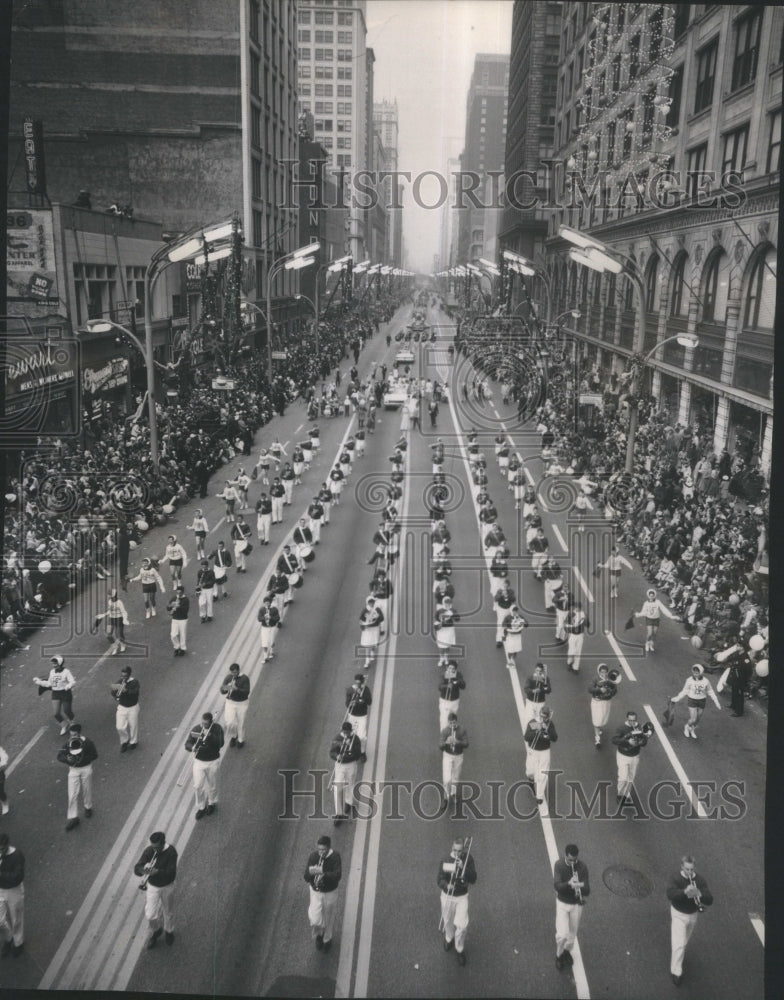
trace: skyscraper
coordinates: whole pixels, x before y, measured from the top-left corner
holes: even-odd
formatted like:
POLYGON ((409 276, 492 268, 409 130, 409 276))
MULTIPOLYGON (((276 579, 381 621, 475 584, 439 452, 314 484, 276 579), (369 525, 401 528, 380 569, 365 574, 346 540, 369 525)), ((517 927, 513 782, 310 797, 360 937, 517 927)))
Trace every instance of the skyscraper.
MULTIPOLYGON (((386 164, 385 169, 391 173, 398 171, 399 157, 398 136, 399 130, 397 101, 384 100, 374 103, 373 110, 374 123, 384 149, 386 164)), ((383 198, 388 220, 388 243, 386 251, 386 261, 400 265, 400 243, 402 228, 402 208, 398 209, 394 207, 395 202, 402 205, 402 199, 394 197, 398 192, 397 182, 395 178, 388 178, 379 185, 379 195, 383 198)))

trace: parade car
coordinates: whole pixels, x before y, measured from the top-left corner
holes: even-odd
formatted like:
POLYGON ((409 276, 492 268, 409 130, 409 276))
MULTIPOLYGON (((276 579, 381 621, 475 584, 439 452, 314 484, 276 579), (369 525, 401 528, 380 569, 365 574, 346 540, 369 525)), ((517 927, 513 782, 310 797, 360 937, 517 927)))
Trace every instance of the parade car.
POLYGON ((402 348, 397 351, 395 358, 396 363, 403 364, 413 364, 415 360, 414 352, 409 348, 402 348))
POLYGON ((386 409, 396 409, 405 404, 408 397, 407 384, 401 380, 397 379, 391 379, 387 390, 384 394, 382 399, 383 405, 386 409))

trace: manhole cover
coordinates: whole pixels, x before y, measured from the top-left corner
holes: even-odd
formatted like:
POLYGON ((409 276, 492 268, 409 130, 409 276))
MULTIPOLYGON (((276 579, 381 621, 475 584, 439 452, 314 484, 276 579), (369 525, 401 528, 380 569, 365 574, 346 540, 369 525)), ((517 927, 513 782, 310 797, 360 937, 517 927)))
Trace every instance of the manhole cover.
POLYGON ((626 866, 619 865, 607 868, 603 874, 603 880, 608 889, 616 895, 633 898, 643 898, 649 895, 653 889, 649 880, 642 872, 626 866))

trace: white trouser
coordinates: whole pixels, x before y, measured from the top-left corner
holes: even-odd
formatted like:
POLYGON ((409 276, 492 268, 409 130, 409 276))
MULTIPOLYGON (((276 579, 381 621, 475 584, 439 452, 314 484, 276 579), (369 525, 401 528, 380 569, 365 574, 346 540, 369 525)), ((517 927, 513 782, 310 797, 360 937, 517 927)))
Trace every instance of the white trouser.
POLYGON ((549 579, 544 581, 544 603, 545 609, 553 608, 553 598, 556 591, 562 587, 563 581, 559 579, 557 580, 551 580, 549 579))
POLYGON ((285 492, 285 500, 287 504, 291 504, 292 501, 294 480, 285 480, 283 484, 285 492))
POLYGON ((348 720, 352 726, 353 731, 360 741, 362 752, 366 752, 368 730, 369 714, 358 716, 349 713, 348 720))
POLYGON ((257 534, 260 542, 269 541, 270 535, 270 529, 272 517, 271 513, 269 514, 261 514, 257 516, 257 534))
POLYGON ((78 817, 78 800, 81 791, 84 809, 92 809, 92 764, 81 767, 69 767, 68 778, 68 802, 67 819, 74 819, 78 817))
POLYGON ((225 587, 227 580, 227 576, 225 568, 216 566, 216 581, 213 590, 213 595, 216 599, 218 595, 218 587, 225 587), (219 571, 223 573, 219 577, 219 571))
POLYGON ((468 900, 468 894, 460 896, 451 896, 442 890, 441 897, 441 911, 444 922, 444 931, 445 939, 448 943, 454 939, 456 951, 460 953, 464 950, 466 934, 469 923, 468 900))
POLYGON ((537 575, 540 572, 542 564, 547 556, 546 552, 534 552, 532 555, 532 568, 537 575))
POLYGON ((330 520, 330 515, 331 501, 322 502, 322 506, 324 510, 323 519, 323 524, 328 524, 330 520))
POLYGON ((128 742, 135 745, 138 741, 138 733, 139 705, 138 704, 128 707, 118 705, 116 715, 116 728, 122 743, 128 742))
POLYGON ((538 750, 529 748, 526 761, 526 772, 527 776, 533 779, 535 786, 535 794, 537 799, 544 799, 546 795, 551 752, 549 748, 545 750, 538 750))
POLYGON ((5 934, 6 940, 10 939, 17 948, 24 943, 24 882, 18 886, 11 888, 0 888, 0 928, 5 934))
MULTIPOLYGON (((528 724, 528 722, 535 718, 539 719, 539 714, 545 702, 535 702, 531 699, 525 697, 523 711, 523 732, 528 724)), ((526 752, 528 749, 528 744, 526 743, 526 752)))
POLYGON ((332 938, 337 902, 337 890, 326 892, 318 892, 310 886, 310 901, 308 911, 308 917, 311 927, 313 939, 321 934, 325 943, 329 942, 332 938))
POLYGON ((309 526, 312 534, 313 542, 316 543, 320 541, 321 519, 315 519, 311 518, 309 526))
POLYGON ((365 439, 358 439, 356 443, 356 453, 357 457, 362 457, 365 453, 365 439))
POLYGON ((227 736, 236 735, 237 740, 240 742, 245 742, 245 720, 248 709, 249 701, 235 701, 227 698, 225 704, 224 718, 227 736))
POLYGON ((246 568, 245 555, 245 548, 247 544, 244 539, 235 541, 234 546, 234 553, 236 569, 241 570, 246 568))
POLYGON ((683 961, 686 947, 697 921, 697 913, 689 914, 682 913, 671 906, 671 974, 679 977, 682 973, 683 961))
POLYGON ((568 610, 563 610, 556 608, 556 623, 555 638, 557 639, 566 640, 566 628, 565 628, 568 616, 568 610))
POLYGON ((567 653, 567 660, 573 660, 575 669, 579 669, 581 656, 584 640, 584 633, 575 634, 571 632, 568 636, 567 653))
POLYGON ((451 754, 446 751, 442 751, 442 776, 444 788, 447 795, 456 795, 463 764, 463 753, 451 754))
POLYGON ((618 751, 616 752, 617 774, 617 789, 618 795, 626 795, 630 790, 634 782, 640 758, 639 755, 631 757, 623 755, 618 751))
POLYGON ((343 815, 353 803, 353 790, 357 776, 357 762, 348 762, 344 763, 336 763, 333 786, 336 815, 343 815))
POLYGON ((213 607, 214 597, 213 588, 202 589, 198 601, 200 618, 213 618, 213 607))
POLYGON ((149 922, 152 932, 161 928, 168 933, 174 933, 174 916, 173 912, 174 892, 174 883, 161 887, 154 886, 148 882, 145 903, 145 917, 149 922))
POLYGON ((187 619, 172 619, 170 632, 171 640, 175 650, 180 648, 184 650, 187 649, 187 619))
POLYGON ((197 809, 203 809, 208 805, 217 803, 217 771, 220 760, 209 761, 193 760, 193 784, 197 809))
POLYGON ((271 499, 272 509, 272 521, 273 523, 281 521, 283 516, 282 506, 283 508, 283 497, 274 497, 271 499))
POLYGON ((261 645, 262 649, 267 649, 269 653, 273 650, 275 638, 276 636, 277 626, 261 626, 261 645))
POLYGON ((576 903, 565 903, 556 898, 556 921, 555 926, 556 952, 559 956, 565 951, 572 952, 578 931, 582 907, 576 903))
POLYGON ((602 700, 591 698, 591 714, 592 724, 595 728, 604 729, 607 725, 609 720, 611 705, 610 699, 602 700))
POLYGON ((448 716, 451 712, 458 713, 459 709, 459 698, 450 700, 439 698, 439 731, 448 727, 448 716))

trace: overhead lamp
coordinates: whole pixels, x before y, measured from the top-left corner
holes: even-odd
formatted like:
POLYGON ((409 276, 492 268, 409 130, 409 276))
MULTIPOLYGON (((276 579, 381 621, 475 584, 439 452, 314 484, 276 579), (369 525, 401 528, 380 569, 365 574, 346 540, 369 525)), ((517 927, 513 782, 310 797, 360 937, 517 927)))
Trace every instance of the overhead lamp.
POLYGON ((320 242, 316 241, 295 250, 291 255, 292 258, 298 259, 317 252, 320 250, 320 242))
POLYGON ((285 262, 284 269, 297 271, 313 265, 315 262, 315 257, 297 257, 285 262))
POLYGON ((579 231, 563 225, 559 226, 558 235, 580 248, 595 248, 602 251, 606 250, 605 245, 598 241, 587 236, 579 231))
POLYGON ((209 243, 218 242, 232 235, 233 227, 233 222, 226 222, 204 229, 199 236, 194 237, 179 245, 172 248, 166 255, 171 263, 190 258, 202 251, 205 242, 209 243))
POLYGON ((681 346, 688 349, 688 348, 695 349, 699 346, 699 338, 693 334, 684 334, 676 337, 677 343, 681 346))
POLYGON ((230 245, 225 245, 214 250, 209 250, 206 255, 202 252, 191 258, 193 264, 200 266, 204 266, 208 260, 211 262, 225 258, 231 255, 234 248, 230 245))
POLYGON ((569 258, 579 264, 601 273, 604 273, 606 269, 602 263, 588 256, 585 252, 575 248, 571 248, 568 252, 569 258))
POLYGON ((108 321, 100 319, 94 319, 92 320, 88 320, 85 324, 85 329, 90 332, 97 333, 107 333, 114 329, 114 324, 108 321))

